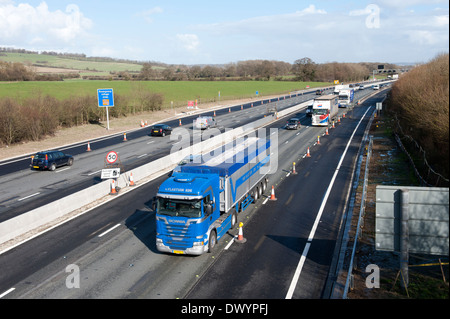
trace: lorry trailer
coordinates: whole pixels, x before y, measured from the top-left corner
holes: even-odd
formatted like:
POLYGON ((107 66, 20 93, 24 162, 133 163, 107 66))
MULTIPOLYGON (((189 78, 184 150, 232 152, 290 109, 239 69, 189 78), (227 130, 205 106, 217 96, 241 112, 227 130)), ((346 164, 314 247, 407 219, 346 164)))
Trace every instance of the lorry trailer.
POLYGON ((328 126, 331 121, 338 113, 338 97, 335 95, 326 95, 324 96, 318 97, 314 99, 312 110, 312 126, 328 126))
POLYGON ((201 163, 187 163, 161 184, 154 200, 156 204, 156 246, 158 251, 168 253, 198 255, 211 251, 224 234, 237 223, 238 213, 246 209, 250 204, 258 199, 267 187, 268 182, 267 175, 270 162, 270 140, 248 137, 247 139, 235 144, 228 144, 212 152, 218 155, 208 158, 202 157, 201 163))
POLYGON ((352 88, 348 88, 346 89, 341 89, 339 92, 338 97, 338 101, 339 107, 349 107, 352 105, 354 98, 354 89, 352 88))

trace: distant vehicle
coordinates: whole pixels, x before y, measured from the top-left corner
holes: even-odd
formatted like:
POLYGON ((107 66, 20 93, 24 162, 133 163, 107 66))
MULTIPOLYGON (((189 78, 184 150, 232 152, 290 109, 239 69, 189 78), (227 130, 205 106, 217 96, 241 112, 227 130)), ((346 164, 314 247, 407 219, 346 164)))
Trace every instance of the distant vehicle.
POLYGON ((317 90, 316 91, 316 95, 321 95, 325 92, 324 91, 323 89, 319 89, 317 90))
POLYGON ((350 88, 346 89, 341 89, 338 96, 338 101, 339 107, 348 107, 352 105, 354 98, 354 90, 353 88, 350 88))
POLYGON ((328 126, 331 121, 331 119, 335 117, 338 113, 338 97, 334 95, 326 95, 321 97, 315 98, 313 103, 312 126, 328 126))
POLYGON ((217 126, 216 120, 213 117, 209 116, 199 116, 194 122, 195 128, 203 130, 204 129, 208 129, 208 128, 217 126))
POLYGON ((344 89, 348 89, 349 87, 349 85, 341 84, 343 85, 336 85, 334 88, 334 94, 339 94, 340 90, 344 89))
POLYGON ((312 104, 308 105, 308 106, 306 110, 306 115, 310 117, 312 116, 313 110, 313 104, 312 104))
POLYGON ((163 124, 156 124, 151 127, 151 133, 150 131, 151 136, 160 135, 158 136, 163 136, 170 135, 172 131, 172 129, 169 125, 163 124))
POLYGON ((365 87, 362 85, 360 85, 359 88, 359 90, 364 90, 365 87))
POLYGON ((299 129, 301 125, 300 120, 301 119, 296 118, 292 118, 288 120, 285 127, 289 130, 291 129, 295 129, 295 130, 299 129))
POLYGON ((379 90, 380 89, 380 85, 376 84, 377 85, 373 85, 373 90, 379 90))
POLYGON ((41 169, 39 170, 47 169, 53 171, 58 167, 67 165, 72 167, 74 160, 72 155, 64 154, 63 152, 55 150, 56 151, 51 151, 39 152, 33 156, 31 167, 33 169, 41 169))

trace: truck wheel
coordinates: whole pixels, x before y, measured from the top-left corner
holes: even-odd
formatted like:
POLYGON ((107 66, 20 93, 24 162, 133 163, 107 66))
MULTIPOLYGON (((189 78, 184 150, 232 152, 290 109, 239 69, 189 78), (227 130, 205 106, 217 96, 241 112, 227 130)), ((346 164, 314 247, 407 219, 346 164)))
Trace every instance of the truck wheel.
POLYGON ((217 237, 216 230, 211 230, 208 246, 208 252, 211 253, 215 246, 217 241, 217 237))

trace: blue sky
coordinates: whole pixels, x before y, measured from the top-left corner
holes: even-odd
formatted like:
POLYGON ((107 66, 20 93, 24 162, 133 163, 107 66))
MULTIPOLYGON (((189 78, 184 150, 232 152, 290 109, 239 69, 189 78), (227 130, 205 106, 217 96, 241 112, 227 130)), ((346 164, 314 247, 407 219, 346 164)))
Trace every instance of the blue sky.
POLYGON ((89 56, 103 56, 143 61, 156 61, 171 64, 221 64, 253 59, 267 59, 292 63, 297 59, 308 57, 317 63, 334 62, 403 62, 412 63, 428 61, 440 53, 449 51, 449 6, 447 0, 373 0, 369 1, 343 0, 304 1, 300 0, 257 1, 249 0, 206 1, 202 0, 129 1, 103 0, 0 0, 0 46, 40 51, 44 50, 62 52, 83 53, 89 56))

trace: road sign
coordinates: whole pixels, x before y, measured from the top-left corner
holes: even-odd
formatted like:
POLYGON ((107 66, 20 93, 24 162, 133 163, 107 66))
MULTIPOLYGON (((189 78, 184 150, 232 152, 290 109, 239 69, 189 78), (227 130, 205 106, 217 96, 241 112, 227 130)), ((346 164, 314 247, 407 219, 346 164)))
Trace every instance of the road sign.
POLYGON ((111 168, 107 169, 102 169, 101 175, 101 179, 107 179, 118 178, 120 175, 120 168, 111 168))
POLYGON ((117 161, 118 157, 118 154, 116 152, 112 151, 111 151, 107 154, 106 159, 106 160, 109 164, 113 164, 117 161))
POLYGON ((108 108, 114 106, 114 102, 113 89, 97 89, 98 102, 98 106, 100 107, 104 107, 106 108, 107 122, 107 130, 109 130, 109 115, 108 108))
POLYGON ((98 106, 101 107, 112 107, 114 106, 114 102, 113 89, 97 89, 98 101, 98 106))

